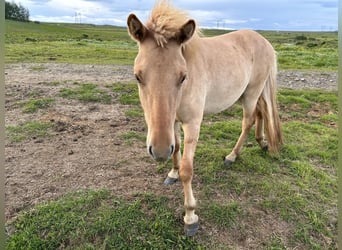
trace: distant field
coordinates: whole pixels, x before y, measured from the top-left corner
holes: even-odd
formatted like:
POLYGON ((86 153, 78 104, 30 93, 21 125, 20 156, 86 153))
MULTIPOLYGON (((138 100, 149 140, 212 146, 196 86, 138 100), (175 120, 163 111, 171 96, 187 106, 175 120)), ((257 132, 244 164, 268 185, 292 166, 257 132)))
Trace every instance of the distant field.
MULTIPOLYGON (((6 20, 6 52, 5 63, 28 62, 56 62, 90 64, 132 64, 137 52, 137 47, 135 42, 131 40, 127 33, 126 28, 109 26, 99 26, 83 24, 24 23, 6 20)), ((304 69, 337 70, 338 53, 337 52, 337 32, 290 32, 260 31, 273 45, 278 53, 278 60, 280 69, 304 69)), ((212 36, 228 32, 220 30, 204 30, 203 33, 207 36, 212 36)))

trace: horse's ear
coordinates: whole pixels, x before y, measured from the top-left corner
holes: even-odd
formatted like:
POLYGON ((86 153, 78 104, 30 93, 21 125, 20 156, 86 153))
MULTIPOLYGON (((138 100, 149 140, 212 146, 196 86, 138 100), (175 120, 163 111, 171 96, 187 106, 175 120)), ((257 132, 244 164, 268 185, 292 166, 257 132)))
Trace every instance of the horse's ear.
POLYGON ((127 22, 129 34, 130 34, 132 38, 140 42, 142 42, 145 38, 147 33, 147 29, 146 28, 134 14, 130 14, 128 17, 127 22))
POLYGON ((196 25, 194 20, 190 19, 188 22, 183 25, 177 35, 177 39, 180 44, 184 43, 190 39, 193 35, 196 29, 196 25))

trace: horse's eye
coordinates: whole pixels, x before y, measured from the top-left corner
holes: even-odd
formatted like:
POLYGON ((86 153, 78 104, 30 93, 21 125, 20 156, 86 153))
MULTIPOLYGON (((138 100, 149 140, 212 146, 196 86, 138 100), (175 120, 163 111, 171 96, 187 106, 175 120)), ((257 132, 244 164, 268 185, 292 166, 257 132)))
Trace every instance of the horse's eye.
POLYGON ((180 79, 180 84, 181 84, 185 81, 186 77, 186 75, 183 75, 180 79))
POLYGON ((139 75, 135 74, 135 77, 138 82, 138 83, 142 83, 141 78, 139 75))

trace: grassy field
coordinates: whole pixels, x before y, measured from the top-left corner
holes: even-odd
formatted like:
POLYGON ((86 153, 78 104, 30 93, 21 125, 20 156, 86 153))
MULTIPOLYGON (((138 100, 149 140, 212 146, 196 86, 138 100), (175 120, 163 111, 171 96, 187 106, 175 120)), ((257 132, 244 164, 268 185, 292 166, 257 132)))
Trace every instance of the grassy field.
MULTIPOLYGON (((222 157, 233 147, 241 128, 241 108, 238 104, 223 113, 205 117, 202 125, 200 138, 195 157, 195 195, 199 202, 198 213, 200 217, 201 229, 195 237, 185 237, 183 233, 182 210, 182 193, 176 190, 178 197, 176 201, 167 196, 144 192, 128 197, 119 197, 106 190, 83 190, 79 192, 66 194, 55 200, 22 211, 17 218, 7 224, 7 249, 235 249, 239 242, 246 241, 251 237, 263 237, 258 249, 336 249, 337 229, 337 92, 281 89, 278 93, 279 106, 285 142, 279 155, 271 156, 261 151, 251 133, 240 158, 228 169, 224 167, 222 157)), ((131 64, 138 48, 129 38, 125 29, 104 26, 21 23, 6 21, 6 63, 31 62, 106 63, 131 64)), ((281 69, 304 69, 337 70, 337 33, 325 33, 261 32, 274 44, 278 54, 281 69)), ((126 117, 144 120, 139 103, 136 83, 118 83, 108 86, 106 90, 98 89, 96 85, 89 83, 62 89, 57 96, 82 102, 100 102, 106 105, 111 105, 110 95, 114 92, 120 97, 119 102, 127 107, 126 117)), ((6 127, 7 138, 13 143, 19 143, 32 138, 48 137, 51 124, 33 121, 24 124, 6 127)), ((28 101, 18 103, 24 113, 34 114, 38 110, 55 105, 54 98, 32 98, 28 101)), ((146 136, 144 131, 135 131, 123 135, 129 146, 137 140, 143 142, 146 136)), ((168 163, 158 165, 158 172, 166 174, 172 164, 168 163)), ((220 34, 218 30, 205 30, 206 35, 220 34)))
MULTIPOLYGON (((6 51, 5 63, 24 62, 59 62, 93 64, 132 64, 137 51, 137 45, 129 38, 126 28, 107 26, 96 26, 90 25, 68 24, 23 23, 6 20, 6 41, 5 45, 6 51)), ((323 33, 307 32, 270 32, 260 31, 273 45, 278 53, 279 69, 318 69, 337 70, 337 32, 327 32, 323 33)), ((220 30, 203 30, 204 35, 209 36, 221 34, 227 32, 220 30)))
MULTIPOLYGON (((228 148, 232 148, 240 130, 241 109, 239 105, 219 114, 206 117, 203 123, 200 139, 195 158, 196 191, 199 202, 198 212, 201 217, 201 223, 205 228, 194 238, 183 237, 181 215, 174 212, 181 208, 182 197, 179 193, 179 203, 175 204, 166 196, 158 196, 152 193, 137 193, 132 197, 118 197, 105 190, 87 190, 65 195, 56 200, 39 205, 21 214, 16 220, 7 225, 11 230, 7 243, 7 249, 208 249, 229 249, 224 240, 220 239, 219 234, 239 235, 242 239, 265 229, 252 229, 248 226, 258 224, 254 220, 266 217, 268 223, 277 225, 269 238, 263 241, 262 249, 285 249, 289 248, 312 249, 334 249, 336 242, 336 217, 337 189, 336 177, 337 159, 337 92, 281 90, 278 95, 285 139, 285 144, 279 156, 271 157, 260 150, 251 134, 248 140, 248 145, 236 163, 229 169, 223 167, 222 157, 226 154, 228 148), (315 110, 321 110, 325 114, 317 117, 315 110), (287 232, 284 237, 280 232, 286 228, 287 232), (211 232, 219 232, 217 236, 211 232), (280 224, 284 229, 278 228, 280 224)), ((108 87, 108 91, 120 92, 120 102, 128 107, 126 117, 140 118, 143 123, 142 112, 138 104, 137 89, 135 84, 122 85, 118 83, 108 87)), ((14 143, 34 137, 48 136, 49 124, 30 122, 21 126, 7 127, 8 135, 14 143)), ((80 86, 72 95, 63 95, 69 91, 61 90, 62 95, 85 102, 94 102, 98 92, 93 89, 80 86), (87 99, 79 98, 84 93, 84 89, 88 89, 87 99)), ((128 146, 136 140, 145 141, 145 132, 131 132, 124 135, 128 146)), ((165 174, 170 167, 170 163, 159 165, 158 171, 165 174)))

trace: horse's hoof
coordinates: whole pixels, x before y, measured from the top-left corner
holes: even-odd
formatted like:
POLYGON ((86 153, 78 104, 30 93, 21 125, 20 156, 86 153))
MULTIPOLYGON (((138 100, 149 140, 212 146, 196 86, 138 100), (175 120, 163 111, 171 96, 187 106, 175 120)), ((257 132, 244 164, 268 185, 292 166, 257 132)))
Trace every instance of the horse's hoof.
POLYGON ((185 224, 184 229, 186 236, 194 236, 197 232, 199 228, 199 222, 197 222, 195 223, 187 225, 189 224, 185 224))
POLYGON ((176 178, 167 177, 164 182, 165 185, 172 185, 174 184, 179 180, 176 178))
POLYGON ((224 161, 224 166, 227 167, 231 166, 233 163, 233 161, 226 159, 224 161))

